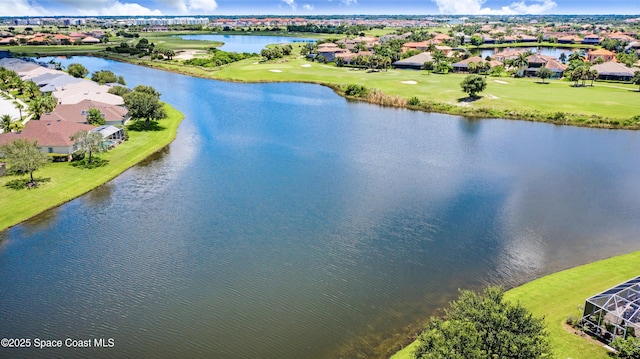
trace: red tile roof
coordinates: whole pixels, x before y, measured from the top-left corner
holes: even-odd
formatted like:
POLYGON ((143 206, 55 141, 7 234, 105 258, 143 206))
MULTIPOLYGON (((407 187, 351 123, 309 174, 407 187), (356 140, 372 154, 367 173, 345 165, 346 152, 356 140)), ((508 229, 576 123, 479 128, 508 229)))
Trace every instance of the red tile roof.
POLYGON ((72 135, 81 130, 85 130, 89 131, 93 129, 93 126, 79 123, 58 120, 54 121, 46 121, 32 120, 27 123, 20 134, 12 133, 0 134, 0 144, 8 143, 17 138, 27 139, 31 141, 36 140, 39 147, 64 147, 73 145, 73 142, 70 138, 72 135))

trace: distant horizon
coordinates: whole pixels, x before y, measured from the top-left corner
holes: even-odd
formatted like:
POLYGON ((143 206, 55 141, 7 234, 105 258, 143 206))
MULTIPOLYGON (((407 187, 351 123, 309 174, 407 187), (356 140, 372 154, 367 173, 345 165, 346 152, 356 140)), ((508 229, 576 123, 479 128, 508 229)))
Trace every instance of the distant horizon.
POLYGON ((108 16, 288 16, 388 16, 411 15, 421 16, 454 15, 474 16, 481 15, 545 15, 570 16, 609 15, 640 16, 640 1, 620 0, 609 0, 605 3, 594 1, 566 0, 397 0, 390 1, 379 0, 145 0, 3 0, 4 5, 0 17, 42 17, 65 16, 85 17, 108 16))

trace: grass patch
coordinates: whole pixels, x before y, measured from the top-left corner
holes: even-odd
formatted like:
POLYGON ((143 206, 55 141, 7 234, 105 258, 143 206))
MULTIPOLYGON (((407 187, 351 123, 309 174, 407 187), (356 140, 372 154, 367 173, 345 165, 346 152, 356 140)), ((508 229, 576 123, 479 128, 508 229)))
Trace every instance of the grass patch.
MULTIPOLYGON (((0 185, 0 214, 0 231, 13 226, 48 209, 58 206, 79 196, 109 181, 118 175, 171 143, 175 137, 183 115, 171 106, 165 103, 165 109, 169 117, 160 121, 162 130, 156 131, 130 131, 129 140, 106 153, 100 155, 101 160, 109 164, 89 170, 73 166, 69 163, 52 163, 35 173, 38 182, 48 178, 47 185, 26 191, 22 190, 15 190, 5 185, 0 185)), ((7 184, 17 181, 9 177, 0 177, 0 181, 7 184)), ((24 177, 24 181, 28 181, 28 177, 24 177)), ((131 125, 137 125, 136 121, 131 125)))
MULTIPOLYGON (((628 254, 614 257, 559 272, 543 277, 510 290, 506 293, 505 298, 509 300, 519 302, 536 316, 544 316, 555 358, 590 359, 610 359, 608 351, 601 346, 566 329, 565 322, 569 316, 581 316, 585 299, 600 292, 639 275, 640 251, 628 254)), ((393 355, 390 359, 410 359, 417 342, 413 342, 402 350, 393 355)))
MULTIPOLYGON (((438 75, 423 71, 397 70, 370 72, 307 61, 299 57, 289 58, 277 63, 256 63, 255 59, 249 59, 214 68, 188 66, 179 61, 151 61, 108 55, 112 59, 193 76, 240 82, 298 82, 324 84, 333 88, 339 93, 350 84, 359 84, 376 94, 376 98, 385 100, 379 103, 402 107, 409 99, 414 98, 411 108, 417 110, 445 113, 470 117, 494 117, 590 127, 640 129, 640 119, 634 119, 640 109, 638 105, 639 96, 636 85, 602 83, 596 82, 593 87, 577 88, 571 87, 572 82, 563 80, 548 80, 546 86, 539 86, 539 78, 504 78, 508 83, 495 83, 501 78, 488 77, 488 85, 481 98, 471 103, 458 101, 463 93, 459 84, 467 74, 456 74, 438 75), (566 115, 559 119, 554 115, 560 111, 566 115), (411 86, 405 85, 408 80, 418 83, 411 86), (311 68, 300 66, 311 63, 311 68)), ((375 102, 374 97, 358 97, 361 101, 375 102)))

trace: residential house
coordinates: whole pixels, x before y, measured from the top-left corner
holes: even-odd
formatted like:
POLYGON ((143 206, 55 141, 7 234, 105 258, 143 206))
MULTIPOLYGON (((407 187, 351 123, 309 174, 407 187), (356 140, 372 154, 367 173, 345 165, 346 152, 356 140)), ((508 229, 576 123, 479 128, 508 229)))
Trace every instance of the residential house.
MULTIPOLYGON (((469 64, 473 62, 475 64, 482 62, 483 63, 487 62, 481 57, 478 56, 474 57, 470 57, 464 60, 452 64, 453 70, 455 72, 469 72, 469 64)), ((501 62, 492 59, 489 63, 491 68, 503 65, 501 62)))
POLYGON ((341 48, 336 45, 337 44, 330 43, 326 43, 318 46, 318 54, 323 56, 327 62, 334 61, 336 57, 337 54, 346 53, 349 51, 341 48))
POLYGON ((501 62, 505 62, 506 60, 510 60, 518 58, 520 55, 527 52, 527 50, 521 49, 512 49, 508 48, 503 51, 494 53, 491 57, 492 58, 496 60, 501 62))
POLYGON ((536 54, 537 55, 532 55, 527 58, 528 67, 525 71, 525 76, 531 76, 533 77, 537 76, 537 72, 540 68, 545 67, 551 70, 555 74, 550 78, 562 78, 567 67, 558 60, 552 57, 544 55, 536 54))
POLYGON ((84 44, 97 44, 101 42, 101 40, 94 37, 88 36, 84 38, 80 41, 84 44))
POLYGON ((0 145, 6 144, 17 138, 26 139, 32 141, 37 141, 38 146, 42 152, 49 153, 55 153, 70 154, 77 150, 70 138, 71 136, 81 130, 92 131, 95 127, 90 125, 58 120, 54 121, 40 121, 34 120, 28 122, 20 133, 6 133, 0 134, 0 145))
POLYGON ((406 52, 410 50, 426 51, 427 50, 435 43, 431 41, 424 41, 420 42, 408 42, 402 45, 402 52, 406 52))
POLYGON ((79 82, 65 85, 57 88, 52 94, 57 100, 59 104, 76 104, 86 99, 90 99, 94 101, 114 105, 123 105, 124 103, 122 97, 108 93, 109 87, 104 85, 98 85, 98 84, 88 80, 83 80, 79 82))
POLYGON ((71 43, 71 39, 69 36, 62 34, 57 34, 52 37, 52 39, 53 43, 57 45, 64 45, 69 44, 71 43))
POLYGON ((393 67, 399 69, 410 69, 419 70, 423 69, 425 62, 433 61, 432 53, 428 52, 422 52, 422 53, 412 56, 402 60, 397 61, 391 64, 393 67))
POLYGON ((79 123, 86 123, 89 109, 94 108, 100 110, 102 116, 105 120, 105 125, 125 125, 130 118, 128 111, 125 107, 98 102, 90 99, 86 99, 76 104, 57 105, 54 111, 42 115, 40 120, 61 120, 79 123))
POLYGON ((640 68, 628 68, 623 64, 615 62, 605 62, 605 63, 594 65, 590 69, 598 71, 598 80, 621 81, 629 82, 633 78, 635 71, 640 71, 640 68))
POLYGON ((587 61, 592 62, 593 62, 598 58, 603 58, 601 59, 605 61, 603 62, 613 61, 615 58, 615 53, 611 51, 604 49, 600 49, 596 50, 588 51, 587 56, 587 61))
POLYGON ((593 34, 588 34, 587 36, 586 34, 582 40, 582 44, 591 45, 596 45, 600 44, 601 40, 600 36, 593 34))
POLYGON ((560 37, 556 40, 561 44, 573 44, 577 42, 579 43, 583 40, 574 35, 567 35, 565 36, 560 37))

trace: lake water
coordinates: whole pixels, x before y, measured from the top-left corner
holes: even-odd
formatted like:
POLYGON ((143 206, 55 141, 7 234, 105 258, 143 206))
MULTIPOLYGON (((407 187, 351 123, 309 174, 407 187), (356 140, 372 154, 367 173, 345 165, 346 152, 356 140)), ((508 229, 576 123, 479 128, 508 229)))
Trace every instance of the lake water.
POLYGON ((305 84, 236 84, 195 78, 93 58, 76 58, 62 63, 80 62, 92 71, 107 69, 124 76, 129 86, 144 84, 155 86, 166 100, 186 115, 175 142, 162 152, 92 192, 0 234, 0 335, 9 338, 73 339, 114 338, 114 348, 66 349, 2 349, 0 357, 75 358, 149 357, 154 358, 297 358, 374 357, 381 352, 372 349, 394 334, 404 338, 406 326, 424 319, 456 295, 458 288, 480 288, 488 283, 511 286, 560 269, 640 249, 640 132, 585 129, 497 119, 475 120, 349 102, 324 87, 305 84))
POLYGON ((253 53, 258 53, 268 45, 273 44, 281 44, 301 42, 316 42, 316 39, 290 37, 282 36, 268 36, 246 35, 220 35, 212 34, 210 35, 180 35, 179 37, 186 40, 198 40, 209 41, 224 42, 223 46, 219 47, 219 49, 229 52, 236 52, 240 53, 244 52, 253 53))

